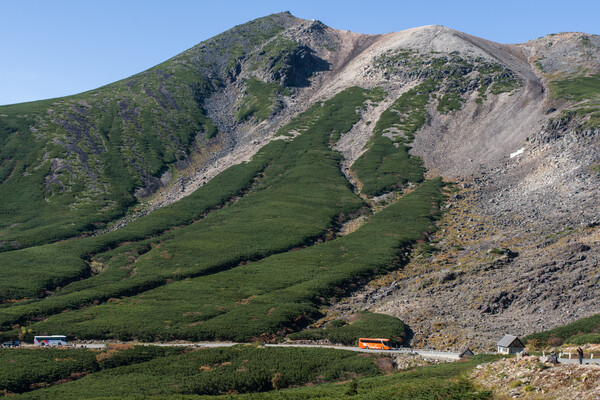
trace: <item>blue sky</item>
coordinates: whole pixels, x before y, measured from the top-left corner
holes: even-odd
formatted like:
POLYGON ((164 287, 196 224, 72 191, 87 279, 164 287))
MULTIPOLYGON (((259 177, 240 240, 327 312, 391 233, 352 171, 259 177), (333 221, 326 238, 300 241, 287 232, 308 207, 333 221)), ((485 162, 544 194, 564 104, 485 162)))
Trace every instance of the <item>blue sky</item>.
POLYGON ((363 33, 385 33, 430 24, 438 24, 501 43, 521 43, 550 33, 573 31, 600 34, 600 2, 596 0, 547 1, 492 1, 360 0, 247 1, 135 0, 0 0, 0 105, 74 94, 101 86, 145 70, 200 42, 234 26, 275 12, 288 11, 300 18, 320 20, 331 27, 363 33))

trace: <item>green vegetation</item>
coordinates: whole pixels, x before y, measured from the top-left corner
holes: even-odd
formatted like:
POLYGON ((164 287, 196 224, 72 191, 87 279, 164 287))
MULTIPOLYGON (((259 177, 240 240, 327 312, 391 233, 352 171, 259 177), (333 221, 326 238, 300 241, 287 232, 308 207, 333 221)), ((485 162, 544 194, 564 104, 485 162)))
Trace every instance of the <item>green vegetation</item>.
POLYGON ((177 355, 183 352, 184 348, 169 347, 118 345, 109 345, 108 349, 102 351, 83 349, 48 348, 18 349, 0 349, 0 394, 15 393, 21 393, 46 387, 56 384, 61 384, 75 380, 99 371, 135 364, 143 363, 158 358, 177 355))
POLYGON ((414 256, 420 258, 428 258, 432 255, 439 251, 439 249, 427 242, 421 242, 423 243, 418 243, 415 247, 415 251, 414 256))
POLYGON ((512 70, 508 69, 500 64, 486 61, 478 57, 475 61, 477 65, 476 69, 479 73, 480 88, 479 93, 484 100, 488 98, 485 96, 488 86, 490 94, 498 95, 504 93, 510 93, 522 86, 523 82, 512 70))
POLYGON ((519 387, 523 385, 523 382, 519 379, 512 381, 508 386, 509 389, 511 389, 519 387))
MULTIPOLYGON (((37 304, 18 306, 17 315, 48 315, 48 313, 119 295, 119 291, 103 285, 111 284, 125 276, 129 277, 131 271, 122 269, 129 266, 134 260, 122 261, 123 258, 144 253, 161 240, 159 236, 152 240, 146 238, 158 235, 174 227, 191 224, 209 210, 220 206, 233 197, 242 193, 250 186, 270 161, 269 149, 276 153, 281 148, 274 144, 249 163, 232 167, 216 177, 200 189, 184 199, 137 220, 117 231, 100 236, 36 247, 15 251, 0 253, 0 264, 12 267, 1 269, 0 300, 18 299, 25 297, 36 297, 42 292, 63 286, 76 279, 88 277, 94 273, 84 261, 97 254, 95 260, 106 267, 115 264, 115 268, 103 269, 103 273, 88 280, 76 283, 69 287, 63 287, 62 294, 72 293, 76 290, 90 289, 97 286, 97 290, 87 295, 81 294, 46 299, 46 303, 55 304, 41 307, 37 304), (121 247, 104 255, 99 254, 126 241, 140 241, 139 243, 121 247), (43 273, 36 268, 30 268, 33 265, 43 269, 43 273), (119 255, 134 251, 124 257, 119 255)), ((154 285, 163 279, 159 278, 153 281, 146 281, 145 285, 154 285)), ((8 313, 15 313, 14 308, 8 313)), ((138 280, 137 285, 143 284, 138 280)))
POLYGON ((180 347, 167 347, 149 346, 141 345, 135 346, 127 344, 108 344, 107 349, 103 350, 96 355, 96 360, 100 369, 104 370, 114 368, 146 362, 158 358, 177 355, 185 352, 187 349, 180 347))
POLYGON ((494 81, 490 88, 490 93, 496 95, 503 93, 510 93, 522 86, 522 82, 514 77, 515 75, 507 71, 505 72, 501 72, 499 76, 495 77, 494 81))
POLYGON ((19 393, 39 388, 59 380, 84 376, 89 373, 98 371, 99 367, 96 361, 96 354, 88 350, 76 349, 0 349, 0 395, 7 392, 19 393))
POLYGON ((570 79, 555 81, 551 82, 551 86, 553 90, 553 96, 567 99, 579 102, 584 100, 597 99, 600 94, 600 75, 586 77, 586 76, 575 77, 570 79))
POLYGON ((355 174, 361 184, 361 192, 368 196, 375 196, 401 188, 408 182, 418 183, 422 181, 424 169, 421 160, 415 157, 410 156, 409 152, 409 147, 399 143, 403 141, 395 141, 383 135, 373 135, 368 144, 369 148, 352 166, 352 170, 355 174))
POLYGON ((360 117, 358 112, 364 109, 366 101, 380 101, 382 94, 382 88, 376 88, 370 91, 357 87, 351 87, 339 93, 329 101, 316 103, 285 126, 279 130, 278 135, 287 137, 292 136, 292 132, 303 133, 317 132, 321 135, 327 135, 328 139, 328 144, 333 144, 338 141, 342 133, 349 131, 355 123, 359 121, 360 117))
POLYGON ((382 338, 390 338, 395 346, 404 343, 405 329, 403 322, 396 318, 383 314, 376 314, 368 311, 364 311, 359 314, 359 319, 356 321, 347 322, 343 320, 334 320, 329 322, 325 328, 319 329, 307 330, 290 334, 288 338, 294 340, 314 340, 327 339, 334 343, 352 346, 357 345, 357 341, 359 337, 382 338))
POLYGON ((580 334, 569 337, 566 341, 568 343, 577 344, 575 345, 594 344, 600 344, 600 333, 594 333, 590 334, 580 334))
MULTIPOLYGON (((233 79, 235 65, 239 57, 260 52, 264 44, 284 29, 290 16, 281 14, 262 18, 234 28, 140 74, 89 92, 62 98, 0 107, 0 251, 8 251, 90 234, 130 211, 137 204, 136 190, 155 183, 164 172, 182 167, 180 161, 188 159, 194 147, 211 146, 209 140, 218 134, 215 124, 207 117, 203 102, 227 79, 233 79)), ((250 102, 242 112, 260 119, 270 112, 273 103, 262 105, 264 91, 273 89, 262 85, 257 92, 251 91, 249 99, 256 94, 255 102, 250 102)), ((271 47, 269 58, 285 48, 268 43, 271 47)))
POLYGON ((116 337, 121 339, 136 338, 143 340, 168 340, 172 339, 245 341, 257 338, 269 339, 289 328, 295 329, 309 319, 320 315, 320 307, 329 297, 344 295, 346 287, 351 283, 397 267, 399 249, 405 249, 422 236, 423 232, 434 230, 433 221, 436 217, 435 211, 441 198, 439 180, 427 181, 418 189, 375 215, 358 230, 349 235, 304 249, 275 255, 225 271, 168 284, 132 297, 113 301, 97 306, 58 314, 31 326, 34 332, 61 332, 70 336, 82 338, 116 337))
POLYGON ((90 231, 123 214, 136 202, 133 192, 143 185, 144 177, 159 176, 176 161, 187 157, 197 133, 214 134, 214 126, 205 115, 202 108, 203 99, 212 89, 196 71, 184 71, 175 79, 164 79, 164 71, 156 67, 145 73, 91 92, 59 99, 0 107, 0 157, 3 161, 0 172, 0 250, 8 250, 56 241, 90 231), (132 90, 132 81, 144 87, 147 94, 162 93, 161 98, 132 90))
POLYGON ((290 95, 290 90, 275 83, 266 83, 252 77, 246 83, 246 88, 242 102, 235 116, 237 121, 243 121, 253 116, 259 122, 264 120, 270 116, 275 110, 275 106, 274 102, 277 95, 290 95))
POLYGON ((588 343, 600 343, 600 313, 590 317, 581 319, 569 324, 549 330, 529 335, 523 339, 528 343, 534 342, 537 346, 545 347, 546 346, 556 346, 565 343, 570 343, 580 345, 588 343))
POLYGON ((467 362, 447 363, 431 366, 421 367, 408 371, 400 371, 386 375, 362 378, 358 379, 356 383, 350 381, 342 385, 338 384, 326 384, 261 393, 259 397, 250 394, 225 396, 225 399, 302 399, 308 398, 329 399, 347 399, 349 390, 356 384, 356 394, 350 397, 356 399, 398 399, 402 400, 425 399, 460 399, 481 400, 493 398, 492 391, 479 391, 463 376, 470 372, 476 365, 497 360, 497 356, 476 356, 467 362))
POLYGON ((391 131, 395 129, 403 134, 407 142, 411 142, 414 138, 415 134, 424 126, 426 119, 426 107, 429 101, 430 95, 439 88, 439 84, 430 79, 403 93, 386 111, 385 109, 375 126, 374 133, 379 134, 391 131))
POLYGON ((413 50, 390 50, 376 59, 374 65, 378 68, 383 69, 387 75, 397 74, 406 75, 411 77, 428 79, 440 84, 439 93, 438 112, 445 113, 460 109, 463 101, 463 94, 472 88, 478 87, 480 102, 487 100, 486 94, 489 87, 489 92, 496 95, 513 91, 522 86, 522 80, 513 72, 500 64, 488 61, 480 57, 462 57, 455 53, 439 57, 438 53, 423 54, 413 50), (475 76, 468 78, 466 77, 473 72, 477 72, 475 76))
POLYGON ((241 25, 235 27, 228 31, 217 36, 208 42, 211 47, 215 46, 217 42, 221 44, 219 51, 226 54, 228 58, 225 68, 226 72, 234 69, 239 59, 244 56, 249 48, 258 47, 270 39, 277 36, 284 28, 284 24, 283 20, 287 17, 280 15, 277 16, 273 15, 253 20, 241 25))
POLYGON ((478 96, 476 99, 476 103, 479 104, 483 104, 483 101, 487 100, 487 94, 486 94, 489 87, 489 85, 484 83, 485 82, 481 81, 481 84, 478 90, 478 96))
POLYGON ((579 76, 562 80, 550 81, 553 99, 562 98, 577 103, 561 113, 560 118, 563 121, 569 121, 575 117, 583 121, 582 126, 593 129, 600 127, 600 74, 592 76, 579 76))
MULTIPOLYGON (((316 239, 326 238, 337 220, 364 204, 350 189, 338 168, 339 156, 328 148, 359 119, 357 111, 370 96, 366 90, 351 88, 308 111, 290 124, 295 130, 303 126, 304 133, 290 142, 276 141, 262 149, 250 163, 223 174, 224 183, 244 170, 242 182, 248 183, 265 166, 262 176, 246 194, 235 203, 191 223, 194 204, 222 186, 208 184, 183 203, 172 205, 183 215, 172 219, 188 225, 159 234, 155 227, 168 228, 169 208, 141 219, 122 230, 101 236, 23 250, 37 253, 41 259, 52 251, 70 257, 71 265, 85 268, 84 255, 96 273, 89 278, 66 285, 45 299, 18 303, 0 309, 0 321, 5 328, 42 316, 56 315, 30 326, 35 333, 59 331, 72 337, 87 338, 109 337, 166 340, 175 338, 247 340, 280 332, 319 314, 321 305, 328 297, 342 294, 347 284, 398 267, 398 253, 432 230, 440 197, 441 180, 430 181, 375 215, 357 231, 347 236, 292 252, 284 252, 294 247, 313 244, 316 239), (146 240, 149 233, 156 236, 146 240)), ((44 260, 50 272, 54 267, 52 258, 44 260)), ((206 212, 207 204, 200 203, 197 212, 206 212)), ((14 336, 18 332, 12 331, 4 336, 14 336)), ((223 201, 222 195, 211 199, 223 201)))
MULTIPOLYGON (((165 279, 180 279, 236 266, 239 262, 263 257, 271 253, 308 243, 322 235, 329 229, 340 212, 348 213, 363 204, 349 189, 337 166, 339 155, 327 149, 328 137, 335 125, 315 125, 313 134, 301 137, 289 144, 281 141, 274 142, 262 149, 250 164, 233 167, 189 197, 171 206, 143 218, 116 232, 97 237, 2 254, 7 265, 14 265, 11 269, 2 271, 8 279, 3 280, 5 298, 12 298, 20 292, 30 296, 37 295, 36 291, 54 283, 47 277, 60 276, 70 272, 78 277, 86 271, 86 264, 81 260, 95 254, 94 260, 103 265, 103 272, 88 279, 65 287, 53 296, 39 302, 28 302, 1 310, 3 314, 1 321, 6 326, 39 315, 49 315, 58 311, 134 293, 165 284, 165 279), (265 173, 269 178, 263 179, 251 196, 247 196, 234 205, 195 223, 191 222, 211 208, 218 206, 250 184, 267 163, 271 163, 265 173), (104 255, 97 253, 123 242, 133 240, 140 242, 120 247, 104 255), (26 273, 31 264, 46 265, 44 276, 36 271, 26 273), (191 223, 186 228, 158 235, 163 231, 178 225, 191 223), (171 254, 182 253, 170 263, 171 254), (320 184, 311 177, 320 176, 320 184), (58 256, 60 263, 54 264, 58 256)), ((357 121, 358 117, 354 110, 364 98, 356 95, 355 103, 347 104, 357 121)), ((352 126, 353 120, 338 121, 346 131, 352 126)), ((337 113, 335 103, 325 108, 331 113, 337 113)))
POLYGON ((390 75, 396 73, 401 69, 415 71, 424 65, 417 50, 407 49, 400 49, 398 50, 389 50, 374 60, 374 66, 385 71, 386 75, 390 75))
POLYGON ((445 94, 439 98, 437 109, 441 114, 447 114, 452 111, 460 110, 464 101, 464 100, 459 94, 452 92, 445 94))
POLYGON ((587 46, 591 45, 591 41, 590 41, 588 36, 582 35, 579 39, 581 43, 583 46, 587 46))
POLYGON ((401 187, 408 182, 418 183, 422 181, 424 169, 420 159, 410 156, 408 144, 413 140, 416 133, 425 123, 426 107, 430 94, 437 86, 431 81, 427 81, 401 95, 388 109, 384 111, 374 127, 374 133, 367 144, 368 150, 358 158, 351 168, 361 184, 361 192, 369 196, 376 196, 401 187))
MULTIPOLYGON (((343 380, 349 377, 360 377, 377 375, 381 372, 374 362, 382 356, 366 356, 356 353, 328 349, 272 348, 254 348, 238 346, 231 348, 205 349, 189 351, 184 354, 172 355, 165 354, 145 362, 140 358, 132 365, 121 367, 114 366, 89 375, 75 381, 27 393, 22 397, 40 399, 105 397, 114 396, 119 397, 185 395, 219 395, 229 393, 247 393, 277 390, 308 383, 315 384, 343 380)), ((94 351, 82 350, 90 354, 93 360, 94 351)), ((146 352, 154 352, 154 348, 146 348, 146 352)), ((122 352, 118 352, 109 358, 117 357, 122 352)), ((57 367, 50 365, 44 371, 57 367)))
POLYGON ((262 69, 266 69, 275 74, 281 70, 286 65, 285 60, 293 51, 299 47, 299 44, 283 36, 277 36, 269 41, 258 53, 253 55, 249 62, 251 70, 262 69))
POLYGON ((327 349, 293 348, 257 348, 237 346, 231 348, 199 349, 140 347, 122 349, 117 346, 103 351, 49 349, 39 350, 13 349, 0 351, 2 363, 6 362, 11 368, 0 368, 0 394, 23 393, 19 398, 43 399, 70 398, 186 398, 200 395, 204 398, 249 399, 313 398, 342 399, 351 395, 356 398, 436 399, 440 398, 467 399, 491 399, 491 392, 478 390, 464 377, 478 364, 497 360, 498 356, 474 356, 468 361, 421 367, 407 371, 387 371, 379 368, 386 356, 327 349), (107 364, 107 360, 124 357, 124 353, 131 356, 126 364, 107 364))
POLYGON ((505 248, 493 248, 489 250, 489 254, 497 255, 501 255, 499 256, 506 254, 509 250, 505 248))

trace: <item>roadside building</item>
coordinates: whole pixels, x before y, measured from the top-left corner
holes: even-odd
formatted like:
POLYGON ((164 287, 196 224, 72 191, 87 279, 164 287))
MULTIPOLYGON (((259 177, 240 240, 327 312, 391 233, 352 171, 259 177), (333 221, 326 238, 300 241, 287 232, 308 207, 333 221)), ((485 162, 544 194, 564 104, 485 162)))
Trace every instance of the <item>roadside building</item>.
POLYGON ((525 346, 519 338, 518 336, 510 335, 506 334, 497 344, 498 353, 505 354, 514 354, 522 352, 524 350, 525 346))

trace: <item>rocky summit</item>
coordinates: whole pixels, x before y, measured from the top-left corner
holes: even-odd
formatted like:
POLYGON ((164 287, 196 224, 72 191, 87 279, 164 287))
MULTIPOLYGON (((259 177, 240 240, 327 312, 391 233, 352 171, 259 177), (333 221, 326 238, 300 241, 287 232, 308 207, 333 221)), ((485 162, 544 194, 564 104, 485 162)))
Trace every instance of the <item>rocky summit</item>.
POLYGON ((102 88, 68 97, 0 107, 0 331, 9 338, 25 327, 39 333, 61 332, 80 339, 199 340, 275 341, 308 328, 312 333, 336 320, 340 330, 366 310, 403 320, 407 331, 397 339, 416 346, 455 350, 465 345, 488 350, 505 333, 525 335, 561 326, 595 314, 599 310, 600 172, 600 37, 583 33, 558 33, 520 44, 499 44, 438 25, 379 35, 357 34, 279 13, 237 26, 141 73, 102 88))

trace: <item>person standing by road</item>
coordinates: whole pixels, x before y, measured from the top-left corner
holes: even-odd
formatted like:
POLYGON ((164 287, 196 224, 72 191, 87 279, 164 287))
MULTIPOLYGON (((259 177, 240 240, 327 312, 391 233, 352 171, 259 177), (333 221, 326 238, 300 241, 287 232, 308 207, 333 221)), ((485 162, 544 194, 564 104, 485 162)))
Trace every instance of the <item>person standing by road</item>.
POLYGON ((582 349, 580 348, 582 347, 578 347, 577 351, 579 363, 581 366, 583 362, 583 356, 584 354, 582 349))
POLYGON ((553 350, 552 350, 550 355, 550 359, 553 364, 556 365, 558 364, 558 360, 556 352, 553 350))

